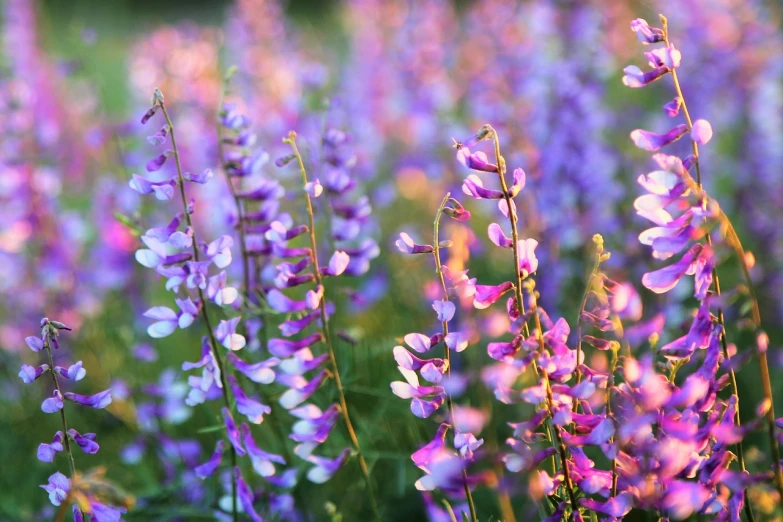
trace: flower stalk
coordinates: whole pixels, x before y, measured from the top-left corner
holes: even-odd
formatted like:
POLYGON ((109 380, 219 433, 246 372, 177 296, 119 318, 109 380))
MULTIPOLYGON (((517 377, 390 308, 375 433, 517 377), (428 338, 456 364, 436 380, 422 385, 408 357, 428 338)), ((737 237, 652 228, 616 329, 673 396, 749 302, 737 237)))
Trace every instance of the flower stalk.
MULTIPOLYGON (((357 457, 366 485, 369 499, 374 517, 378 522, 382 520, 373 489, 370 473, 348 410, 348 406, 340 374, 330 331, 325 296, 321 296, 319 305, 321 324, 321 329, 328 352, 332 375, 334 379, 339 398, 341 414, 348 434, 357 457)), ((322 288, 322 275, 317 254, 317 244, 315 228, 315 220, 312 202, 309 192, 304 191, 309 223, 309 236, 311 248, 312 271, 316 284, 322 288)), ((307 186, 308 180, 307 173, 303 159, 296 143, 296 132, 290 131, 288 137, 282 141, 290 146, 293 154, 297 161, 301 176, 303 186, 307 186)))
MULTIPOLYGON (((181 164, 179 150, 177 146, 175 128, 166 108, 162 94, 156 90, 155 97, 168 126, 177 173, 177 183, 179 187, 182 205, 187 225, 193 232, 192 248, 194 261, 199 262, 198 242, 195 231, 192 226, 192 219, 188 208, 189 206, 185 189, 185 181, 181 164)), ((229 411, 233 409, 228 390, 226 369, 219 350, 207 309, 207 301, 201 288, 196 287, 199 299, 202 304, 200 312, 207 330, 211 349, 220 373, 222 393, 225 405, 229 411)), ((232 489, 232 518, 234 522, 239 520, 237 489, 236 479, 232 473, 231 483, 232 489)), ((232 470, 236 467, 237 463, 236 451, 233 445, 229 443, 232 470)))
MULTIPOLYGON (((433 256, 435 263, 437 273, 443 293, 441 299, 442 302, 449 301, 448 290, 443 272, 440 251, 439 229, 440 221, 446 204, 450 197, 450 193, 447 193, 443 199, 437 211, 433 225, 433 256)), ((477 514, 471 491, 469 486, 467 472, 463 466, 462 473, 462 478, 463 486, 470 510, 472 522, 478 522, 477 514)), ((444 343, 444 359, 446 362, 446 370, 445 374, 448 381, 451 376, 451 351, 448 343, 444 343)), ((451 393, 447 390, 446 399, 450 422, 454 423, 455 421, 453 402, 451 393)), ((448 321, 441 321, 442 329, 442 333, 445 338, 449 333, 448 321)), ((456 430, 452 430, 452 436, 456 437, 456 430)))

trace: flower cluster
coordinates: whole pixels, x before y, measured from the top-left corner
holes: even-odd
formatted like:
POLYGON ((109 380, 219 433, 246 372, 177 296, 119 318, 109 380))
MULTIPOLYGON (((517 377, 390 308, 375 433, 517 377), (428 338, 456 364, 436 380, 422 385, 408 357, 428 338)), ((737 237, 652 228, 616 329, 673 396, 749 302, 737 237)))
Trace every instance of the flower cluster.
POLYGON ((481 477, 468 477, 467 468, 477 460, 476 450, 482 446, 484 439, 477 439, 476 435, 458 426, 452 395, 459 386, 457 377, 451 371, 452 351, 459 353, 468 348, 468 332, 450 331, 449 324, 455 317, 457 307, 451 300, 452 296, 470 297, 476 293, 475 279, 469 279, 466 271, 455 273, 441 263, 441 249, 447 247, 449 242, 439 240, 439 227, 442 216, 446 215, 458 221, 467 221, 471 215, 458 201, 447 194, 440 205, 435 218, 433 245, 421 245, 414 243, 408 234, 402 233, 397 243, 398 250, 406 254, 433 254, 442 297, 432 302, 432 307, 441 326, 440 331, 432 336, 420 333, 410 333, 404 336, 404 343, 416 353, 426 353, 442 345, 444 356, 440 358, 422 359, 413 354, 404 346, 394 346, 393 354, 399 370, 405 380, 390 383, 393 393, 402 399, 411 399, 410 410, 416 417, 429 418, 445 404, 447 410, 445 415, 446 421, 441 423, 433 440, 415 452, 411 457, 415 465, 426 474, 416 482, 417 489, 424 491, 439 489, 451 496, 466 497, 471 515, 475 520, 476 512, 470 488, 481 481, 481 477), (452 445, 446 443, 447 431, 453 427, 452 445), (421 386, 418 376, 433 385, 421 386))
POLYGON ((81 406, 99 409, 105 408, 112 403, 111 390, 105 390, 90 396, 62 390, 60 382, 60 378, 75 382, 83 379, 87 375, 81 360, 66 367, 55 365, 53 351, 60 348, 59 336, 61 331, 69 331, 72 329, 60 322, 42 318, 41 323, 41 337, 26 337, 26 344, 35 353, 46 352, 49 363, 35 367, 23 364, 19 376, 26 385, 45 375, 51 376, 53 387, 52 396, 42 401, 41 410, 45 413, 59 414, 63 429, 57 431, 51 441, 42 443, 38 446, 37 459, 43 462, 53 463, 58 453, 64 453, 69 462, 70 478, 59 472, 54 473, 42 487, 48 493, 50 502, 55 506, 62 506, 62 511, 71 504, 74 520, 82 521, 87 513, 93 522, 115 522, 121 520, 121 514, 126 512, 125 507, 114 507, 107 504, 99 488, 91 487, 92 483, 89 477, 77 473, 73 454, 74 445, 79 447, 85 454, 95 454, 100 450, 94 433, 80 433, 74 428, 68 428, 65 406, 66 402, 72 402, 81 406))
MULTIPOLYGON (((308 480, 318 483, 326 482, 342 467, 351 452, 350 448, 346 448, 333 458, 318 456, 313 453, 326 439, 335 425, 338 417, 342 418, 366 481, 371 505, 376 519, 380 520, 369 473, 348 409, 335 353, 329 319, 333 305, 327 301, 324 279, 338 277, 346 273, 352 261, 351 255, 341 250, 334 251, 325 267, 320 263, 313 206, 313 200, 322 194, 323 188, 318 181, 309 182, 303 159, 296 144, 296 133, 292 131, 283 141, 291 146, 292 154, 276 161, 280 167, 295 160, 301 175, 301 190, 304 196, 309 221, 307 225, 286 226, 278 221, 271 223, 266 239, 275 243, 274 253, 284 261, 277 265, 276 287, 267 294, 268 305, 279 314, 296 314, 292 318, 278 325, 283 337, 269 339, 268 346, 270 353, 281 358, 279 382, 288 388, 280 397, 279 403, 299 419, 290 437, 298 443, 294 451, 296 455, 312 464, 307 473, 308 480), (307 401, 330 376, 334 379, 340 404, 333 404, 324 411, 307 401), (288 241, 305 234, 309 236, 309 247, 288 247, 288 241), (282 291, 300 287, 309 287, 302 299, 293 299, 282 291), (313 333, 291 340, 315 322, 319 328, 313 333), (316 357, 310 348, 320 344, 325 346, 327 352, 316 357), (324 368, 328 361, 329 369, 324 368)), ((346 205, 343 219, 365 218, 370 207, 360 202, 352 213, 346 205)))
POLYGON ((141 119, 144 124, 159 111, 163 113, 166 123, 150 142, 160 145, 170 141, 172 148, 147 163, 148 172, 157 172, 171 155, 174 159, 177 175, 155 182, 134 174, 130 187, 144 194, 154 194, 160 200, 172 199, 177 188, 183 208, 167 226, 148 230, 142 239, 148 248, 137 251, 136 258, 143 265, 154 269, 167 279, 166 288, 182 296, 175 298, 179 312, 163 306, 153 307, 143 315, 156 321, 147 329, 151 337, 165 337, 179 328, 188 328, 200 314, 209 334, 203 337, 200 360, 182 364, 183 371, 200 370, 200 375, 190 375, 188 379, 189 391, 185 403, 191 407, 212 400, 222 400, 221 416, 228 445, 219 440, 210 459, 193 470, 199 478, 204 479, 212 475, 219 467, 226 447, 231 455, 231 487, 230 508, 235 519, 240 509, 254 520, 262 519, 254 507, 254 495, 239 470, 236 457, 248 456, 256 473, 267 478, 275 474, 274 463, 285 464, 283 457, 265 452, 257 446, 247 422, 236 425, 235 414, 244 415, 250 424, 260 424, 272 409, 254 397, 248 395, 224 362, 220 347, 227 350, 226 358, 236 370, 251 382, 267 384, 275 380, 273 368, 280 362, 274 358, 258 363, 248 363, 234 353, 245 348, 246 338, 238 332, 241 316, 221 320, 213 327, 212 317, 206 308, 208 299, 223 309, 239 301, 239 292, 227 284, 227 268, 232 262, 233 239, 226 234, 208 244, 199 242, 190 216, 195 210, 195 201, 187 199, 185 182, 204 184, 213 177, 209 169, 198 175, 183 172, 173 126, 160 91, 155 91, 153 105, 141 119), (222 271, 210 276, 211 265, 222 271))

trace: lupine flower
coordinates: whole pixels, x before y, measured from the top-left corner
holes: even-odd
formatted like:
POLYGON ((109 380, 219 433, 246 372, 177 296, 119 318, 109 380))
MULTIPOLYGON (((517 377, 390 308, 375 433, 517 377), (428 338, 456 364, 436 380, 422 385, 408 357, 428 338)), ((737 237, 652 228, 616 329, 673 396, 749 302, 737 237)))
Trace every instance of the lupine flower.
POLYGON ((197 476, 202 479, 205 479, 213 475, 220 465, 224 448, 224 442, 222 439, 217 441, 214 452, 208 460, 194 469, 197 476))
POLYGON ((51 443, 41 443, 38 448, 37 455, 38 460, 45 462, 53 462, 57 453, 63 451, 64 447, 63 444, 63 438, 64 436, 62 431, 57 431, 51 443))
POLYGON ((61 394, 58 390, 53 390, 53 397, 48 398, 44 400, 41 406, 42 411, 46 413, 53 413, 57 412, 63 408, 63 398, 61 394))
POLYGON ((98 444, 95 442, 96 434, 94 433, 79 434, 76 430, 70 429, 68 432, 69 437, 81 448, 83 452, 90 454, 94 454, 98 452, 99 448, 98 444))
POLYGON ((240 319, 238 316, 227 321, 222 319, 216 328, 215 333, 217 339, 222 345, 230 350, 235 351, 242 349, 246 345, 245 337, 235 332, 240 319))
POLYGON ((241 423, 240 428, 242 434, 245 447, 254 469, 256 473, 263 477, 269 477, 275 474, 275 468, 274 463, 285 464, 285 460, 281 456, 265 452, 258 447, 252 437, 250 427, 245 423, 241 423))
POLYGON ((396 242, 396 246, 401 252, 409 254, 424 254, 433 252, 433 247, 429 245, 419 245, 413 242, 413 241, 408 234, 403 232, 404 233, 400 233, 400 238, 396 242))
POLYGON ((39 486, 48 492, 51 503, 55 506, 59 506, 67 498, 71 485, 69 479, 59 472, 57 472, 49 477, 48 484, 39 486))
POLYGON ((631 132, 631 138, 635 145, 643 150, 654 151, 658 151, 663 147, 672 143, 678 140, 688 132, 687 125, 681 124, 664 134, 657 134, 644 130, 638 129, 631 132))
POLYGON ((99 409, 107 407, 112 402, 111 389, 106 390, 90 396, 86 396, 70 392, 66 392, 64 395, 65 399, 69 400, 81 405, 99 409))
POLYGON ((37 367, 33 367, 29 365, 23 364, 19 373, 19 376, 25 384, 29 384, 33 382, 39 378, 43 373, 48 371, 50 367, 46 364, 43 364, 37 367))
POLYGON ((312 482, 319 484, 327 482, 342 466, 350 453, 350 448, 345 448, 336 458, 332 459, 311 455, 306 459, 315 465, 309 469, 307 473, 307 478, 312 482))

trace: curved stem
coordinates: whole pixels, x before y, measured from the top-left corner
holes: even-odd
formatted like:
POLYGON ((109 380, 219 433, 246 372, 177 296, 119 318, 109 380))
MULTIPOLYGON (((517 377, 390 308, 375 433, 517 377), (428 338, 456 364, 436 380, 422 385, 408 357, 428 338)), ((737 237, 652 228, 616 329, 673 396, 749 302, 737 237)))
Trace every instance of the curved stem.
MULTIPOLYGON (((159 105, 169 128, 173 153, 175 160, 182 203, 187 225, 193 231, 192 244, 194 261, 199 262, 199 255, 196 232, 192 225, 192 220, 188 208, 187 196, 185 191, 184 178, 178 149, 176 144, 175 129, 161 96, 159 105)), ((220 373, 222 388, 222 393, 225 405, 230 411, 232 407, 226 379, 226 372, 207 310, 207 302, 201 288, 197 287, 197 291, 201 306, 201 314, 208 332, 211 349, 220 373)), ((238 522, 237 485, 232 473, 231 483, 232 487, 232 517, 234 522, 238 522)), ((231 443, 229 445, 232 469, 236 468, 237 460, 236 451, 231 443)))
MULTIPOLYGON (((577 362, 576 375, 576 384, 580 384, 581 380, 582 374, 579 362, 582 355, 582 315, 585 311, 588 299, 594 283, 594 279, 598 271, 601 261, 601 257, 602 249, 597 248, 594 263, 587 280, 584 292, 579 306, 576 324, 577 346, 577 351, 576 358, 577 362)), ((578 401, 574 403, 573 410, 576 411, 578 405, 578 401)))
MULTIPOLYGON (((343 420, 358 459, 361 470, 365 480, 374 517, 378 522, 382 520, 373 489, 369 470, 350 416, 329 328, 328 317, 326 309, 325 292, 319 304, 322 332, 328 352, 333 376, 336 386, 340 403, 343 420)), ((311 253, 313 272, 317 285, 322 286, 322 278, 317 255, 317 244, 315 230, 315 222, 312 202, 309 194, 304 190, 309 220, 309 234, 311 246, 311 253)), ((296 133, 292 131, 283 141, 291 146, 293 153, 297 160, 302 179, 303 188, 307 183, 307 174, 303 160, 295 141, 296 133)))
MULTIPOLYGON (((60 410, 60 415, 63 432, 64 443, 64 447, 68 460, 72 479, 76 473, 75 463, 69 437, 67 420, 64 405, 60 410)), ((47 351, 49 362, 49 372, 51 375, 54 386, 57 392, 62 396, 62 392, 59 383, 55 370, 54 362, 50 342, 50 333, 47 331, 44 342, 44 347, 47 351)), ((50 328, 47 323, 47 329, 50 328)))
MULTIPOLYGON (((439 226, 441 217, 446 204, 451 194, 447 193, 441 203, 436 214, 433 226, 434 247, 433 256, 435 261, 436 269, 443 293, 441 299, 442 302, 449 301, 448 290, 442 268, 440 253, 439 226)), ((464 491, 467 499, 471 515, 472 522, 478 522, 477 514, 474 502, 468 481, 467 472, 463 465, 462 472, 462 478, 464 491)), ((446 398, 450 422, 455 426, 453 432, 453 437, 456 437, 456 429, 453 402, 451 393, 447 391, 446 398)), ((446 362, 446 375, 448 381, 451 375, 451 367, 450 348, 444 340, 444 358, 446 362)), ((444 337, 449 334, 448 321, 443 321, 441 324, 444 337)))
POLYGON ((242 279, 243 283, 242 292, 244 299, 250 299, 250 280, 249 257, 247 251, 245 222, 243 205, 239 197, 232 177, 226 168, 225 164, 224 137, 219 115, 223 105, 228 80, 225 80, 224 87, 221 92, 221 97, 218 106, 217 131, 219 162, 219 167, 225 175, 226 181, 229 188, 236 207, 238 224, 237 226, 239 237, 240 247, 242 262, 242 279))
MULTIPOLYGON (((512 235, 512 246, 516 284, 515 289, 520 317, 525 316, 525 310, 522 289, 522 276, 520 272, 519 251, 518 245, 519 237, 517 225, 518 217, 514 205, 505 177, 506 168, 504 159, 501 154, 498 132, 490 125, 485 126, 491 132, 499 178, 504 198, 506 202, 512 235)), ((564 475, 564 482, 574 514, 579 511, 578 504, 570 475, 565 445, 558 427, 551 424, 553 398, 550 382, 546 372, 540 370, 534 359, 533 366, 536 373, 545 383, 549 413, 549 418, 547 422, 547 437, 555 446, 559 454, 564 475), (551 434, 554 433, 554 441, 551 434)), ((543 333, 537 308, 537 301, 536 296, 532 294, 532 303, 531 314, 534 319, 536 330, 536 337, 541 355, 545 351, 543 333)), ((523 325, 526 338, 530 336, 530 331, 526 320, 523 325)))
MULTIPOLYGON (((693 123, 677 74, 676 68, 671 68, 671 74, 676 93, 680 100, 682 109, 687 125, 688 131, 692 131, 693 123)), ((722 307, 718 307, 717 314, 718 322, 722 328, 721 339, 722 352, 726 360, 730 359, 727 340, 724 315, 722 307)), ((702 181, 700 163, 699 148, 697 142, 691 139, 696 177, 697 188, 702 189, 702 181)), ((734 369, 730 369, 729 373, 734 395, 737 401, 735 420, 737 426, 741 425, 738 385, 734 369)), ((735 445, 740 469, 744 472, 746 468, 742 441, 738 441, 735 445)), ((720 281, 717 268, 713 268, 712 273, 714 287, 716 296, 721 296, 720 281)), ((668 21, 665 16, 660 15, 663 28, 664 42, 667 47, 670 45, 668 29, 668 21)), ((752 522, 754 518, 750 500, 746 493, 745 504, 746 517, 752 522)), ((777 476, 780 477, 779 484, 780 495, 783 499, 783 477, 781 477, 779 459, 776 459, 777 476)), ((706 242, 710 247, 713 241, 709 232, 706 235, 706 242)), ((707 198, 702 199, 704 206, 707 198)), ((744 263, 743 259, 739 260, 744 263)))

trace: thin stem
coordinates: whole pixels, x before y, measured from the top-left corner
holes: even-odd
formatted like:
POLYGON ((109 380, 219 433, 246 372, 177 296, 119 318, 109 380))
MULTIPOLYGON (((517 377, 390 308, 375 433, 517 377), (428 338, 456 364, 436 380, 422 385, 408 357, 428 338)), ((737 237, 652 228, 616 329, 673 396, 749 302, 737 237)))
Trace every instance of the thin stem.
MULTIPOLYGON (((769 408, 766 415, 768 436, 772 453, 773 465, 775 472, 775 482, 782 502, 783 500, 783 471, 780 464, 780 453, 775 432, 775 417, 773 396, 766 350, 759 350, 759 362, 765 400, 769 401, 769 408)), ((757 335, 763 333, 759 303, 746 261, 745 250, 737 233, 727 215, 722 210, 720 216, 722 223, 726 230, 729 244, 733 247, 742 271, 751 301, 751 315, 757 335)))
MULTIPOLYGON (((350 416, 343 386, 338 367, 329 327, 325 293, 319 303, 321 322, 321 327, 327 348, 333 376, 336 386, 340 403, 343 420, 358 459, 361 470, 365 480, 374 517, 378 522, 382 520, 373 489, 369 470, 350 416)), ((318 261, 313 207, 310 195, 304 190, 309 222, 309 234, 311 246, 311 256, 313 268, 313 273, 317 285, 323 287, 321 273, 318 261)), ((303 187, 308 183, 307 174, 302 157, 296 144, 296 133, 292 130, 283 141, 291 146, 293 153, 297 160, 301 175, 303 187)))
POLYGON ((238 195, 233 179, 226 168, 224 162, 225 158, 223 130, 223 127, 220 121, 220 114, 228 85, 228 79, 226 79, 221 93, 221 97, 218 106, 217 128, 219 163, 219 167, 225 175, 227 184, 229 188, 236 207, 238 223, 238 230, 242 263, 242 279, 243 283, 242 292, 244 299, 250 299, 250 280, 249 257, 247 251, 245 222, 243 205, 238 195))
MULTIPOLYGON (((443 293, 441 299, 442 302, 449 301, 448 290, 442 268, 440 253, 439 226, 442 215, 446 204, 451 194, 447 193, 441 203, 436 214, 433 226, 434 247, 433 254, 438 275, 443 293)), ((477 514, 471 491, 469 486, 467 472, 463 466, 462 473, 463 487, 465 492, 473 522, 478 522, 477 514)), ((444 358, 446 362, 446 378, 450 381, 451 371, 451 367, 450 348, 444 340, 444 358)), ((452 396, 447 390, 446 396, 449 418, 452 424, 455 424, 455 419, 452 396)), ((449 333, 448 321, 442 321, 442 332, 445 338, 449 333)), ((453 431, 453 437, 456 437, 456 425, 453 431)))
MULTIPOLYGON (((161 96, 159 104, 168 126, 176 165, 181 198, 187 224, 192 232, 192 245, 194 261, 199 262, 199 253, 197 245, 197 238, 188 207, 187 196, 185 190, 185 182, 175 135, 175 129, 161 96)), ((227 373, 220 354, 207 309, 207 302, 201 288, 197 286, 197 291, 201 306, 201 314, 208 332, 211 349, 220 373, 222 391, 225 407, 231 411, 232 407, 228 389, 226 377, 227 373)), ((232 518, 234 522, 238 522, 237 484, 232 472, 231 484, 232 488, 232 518)), ((236 468, 237 460, 236 449, 229 443, 232 469, 236 468)))
MULTIPOLYGON (((581 301, 576 322, 577 348, 576 358, 577 362, 576 373, 576 384, 581 383, 582 374, 579 362, 582 355, 582 339, 583 335, 582 324, 582 315, 585 311, 588 299, 593 287, 595 277, 596 277, 601 261, 602 247, 596 246, 596 252, 593 266, 588 277, 584 292, 581 301)), ((575 412, 578 404, 578 400, 574 405, 575 412)))
MULTIPOLYGON (((75 463, 69 437, 67 421, 64 404, 60 411, 60 415, 63 432, 64 444, 64 448, 68 459, 71 472, 71 479, 75 476, 76 472, 75 463)), ((44 342, 44 346, 47 352, 49 361, 49 373, 51 374, 53 383, 57 392, 62 396, 62 392, 59 383, 55 370, 54 362, 50 342, 50 333, 47 331, 44 342)), ((46 326, 47 330, 51 327, 47 324, 46 326)))
MULTIPOLYGON (((693 123, 677 74, 676 68, 671 68, 671 74, 676 93, 680 100, 682 110, 686 120, 688 131, 692 131, 693 123)), ((723 309, 719 305, 717 317, 718 322, 722 328, 721 339, 722 352, 726 359, 730 360, 723 309)), ((698 142, 691 139, 697 185, 700 190, 702 189, 702 182, 698 142)), ((737 401, 735 420, 737 427, 741 424, 738 386, 734 369, 730 368, 729 373, 734 395, 737 401)), ((740 469, 744 472, 746 468, 744 458, 744 451, 741 439, 735 445, 740 469)), ((775 458, 776 476, 779 492, 783 500, 783 477, 781 473, 779 459, 775 458)), ((664 42, 666 46, 670 46, 668 27, 668 21, 665 16, 660 15, 663 28, 664 42)), ((717 268, 713 268, 712 273, 716 296, 721 296, 720 281, 717 268)), ((745 507, 746 515, 751 522, 754 520, 750 499, 746 495, 745 507)), ((774 436, 774 417, 770 428, 773 442, 773 451, 777 452, 777 446, 774 436)), ((707 245, 712 246, 712 236, 707 231, 706 238, 707 245)), ((766 361, 766 355, 762 364, 762 380, 764 380, 764 368, 766 361)), ((702 199, 702 204, 706 205, 706 197, 702 199)), ((744 257, 739 260, 744 264, 744 257)), ((767 376, 766 386, 769 381, 767 376)), ((769 396, 771 402, 771 391, 769 396)))
MULTIPOLYGON (((486 124, 487 129, 491 132, 499 178, 504 198, 506 202, 508 214, 512 235, 512 246, 516 284, 515 289, 519 313, 522 318, 525 314, 522 287, 522 276, 520 272, 519 251, 518 245, 519 237, 517 225, 518 218, 505 177, 506 168, 505 161, 501 154, 498 132, 492 127, 486 124)), ((547 422, 547 437, 556 447, 559 453, 564 476, 564 482, 574 514, 579 512, 578 504, 570 475, 565 445, 557 426, 551 425, 553 399, 550 382, 546 372, 540 370, 534 360, 533 367, 536 373, 545 383, 549 413, 549 418, 547 422), (554 432, 554 441, 552 436, 554 432)), ((536 334, 540 353, 545 352, 543 334, 537 307, 537 299, 533 294, 531 314, 535 320, 536 334)), ((531 334, 526 320, 523 326, 526 338, 531 334)))

